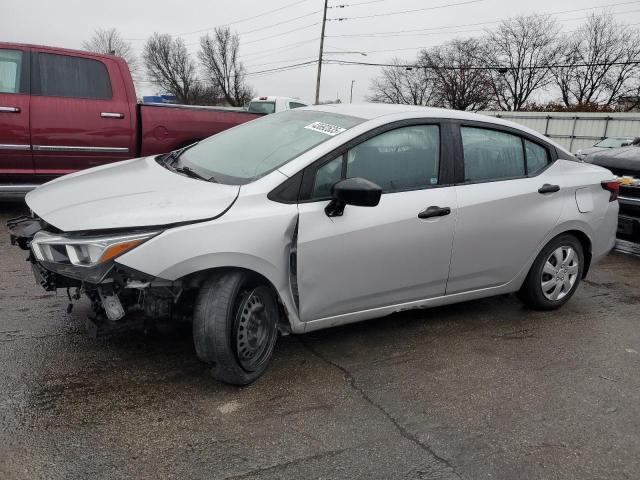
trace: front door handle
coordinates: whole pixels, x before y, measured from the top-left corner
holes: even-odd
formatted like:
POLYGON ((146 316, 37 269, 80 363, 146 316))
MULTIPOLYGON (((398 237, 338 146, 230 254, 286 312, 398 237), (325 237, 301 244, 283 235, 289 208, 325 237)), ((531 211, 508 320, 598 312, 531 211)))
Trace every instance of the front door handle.
POLYGON ((113 118, 120 119, 124 118, 124 114, 123 113, 111 112, 101 112, 100 116, 103 118, 113 118))
POLYGON ((7 106, 0 106, 0 112, 9 113, 20 113, 20 109, 19 107, 7 106))
POLYGON ((543 186, 538 189, 538 193, 544 194, 557 192, 561 189, 559 185, 550 185, 552 184, 545 183, 543 186))
POLYGON ((418 218, 423 219, 441 216, 445 216, 451 214, 451 208, 447 207, 430 206, 418 214, 418 218))

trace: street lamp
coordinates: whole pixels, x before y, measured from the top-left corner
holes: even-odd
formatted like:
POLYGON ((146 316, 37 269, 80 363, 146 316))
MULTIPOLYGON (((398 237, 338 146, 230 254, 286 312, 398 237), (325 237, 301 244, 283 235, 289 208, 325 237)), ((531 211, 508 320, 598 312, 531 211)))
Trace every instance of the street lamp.
POLYGON ((352 103, 353 95, 353 88, 355 81, 356 80, 352 80, 351 82, 350 95, 350 103, 352 103))

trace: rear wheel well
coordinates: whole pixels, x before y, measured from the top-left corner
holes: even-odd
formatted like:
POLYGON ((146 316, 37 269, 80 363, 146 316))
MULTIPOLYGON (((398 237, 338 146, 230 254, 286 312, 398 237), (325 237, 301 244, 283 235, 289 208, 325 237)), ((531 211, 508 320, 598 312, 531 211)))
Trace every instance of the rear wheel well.
POLYGON ((573 236, 577 238, 581 245, 583 249, 584 257, 584 263, 585 263, 582 274, 582 278, 585 278, 589 270, 592 258, 592 248, 591 241, 587 235, 583 232, 578 230, 570 230, 562 233, 563 234, 568 234, 573 236))

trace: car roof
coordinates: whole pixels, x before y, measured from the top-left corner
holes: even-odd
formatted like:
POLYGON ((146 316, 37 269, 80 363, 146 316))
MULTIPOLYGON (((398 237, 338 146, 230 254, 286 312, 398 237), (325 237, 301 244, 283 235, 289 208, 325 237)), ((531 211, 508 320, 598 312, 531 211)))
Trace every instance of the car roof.
POLYGON ((407 117, 443 118, 467 120, 472 120, 502 124, 515 125, 520 128, 522 126, 493 117, 477 114, 471 112, 423 106, 375 103, 361 103, 357 104, 327 104, 305 107, 306 110, 313 110, 346 115, 369 120, 388 115, 407 114, 407 117))
POLYGON ((309 110, 346 115, 367 120, 372 120, 383 116, 398 115, 403 116, 408 119, 415 118, 451 119, 458 120, 475 121, 513 128, 539 138, 571 155, 562 147, 551 139, 532 129, 523 125, 496 117, 465 111, 423 106, 375 103, 326 104, 304 107, 303 110, 309 110))

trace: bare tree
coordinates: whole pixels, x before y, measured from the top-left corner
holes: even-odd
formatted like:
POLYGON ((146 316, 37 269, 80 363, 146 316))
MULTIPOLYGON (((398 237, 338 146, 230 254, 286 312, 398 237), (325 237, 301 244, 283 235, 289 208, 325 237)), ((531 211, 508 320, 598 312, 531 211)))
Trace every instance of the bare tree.
POLYGON ((456 39, 441 45, 421 52, 419 56, 419 63, 430 70, 434 94, 434 104, 443 107, 461 110, 478 110, 487 108, 492 101, 493 95, 491 78, 488 71, 480 67, 483 51, 481 43, 476 39, 456 39))
POLYGON ((432 82, 428 79, 429 74, 428 70, 418 65, 414 67, 405 67, 403 61, 397 58, 389 62, 394 66, 383 67, 380 76, 372 80, 370 88, 371 94, 367 99, 373 102, 403 104, 418 105, 426 105, 430 103, 433 98, 432 82))
POLYGON ((171 35, 154 33, 146 42, 143 52, 143 59, 150 81, 166 91, 176 96, 180 103, 189 104, 195 103, 197 94, 203 90, 196 76, 196 65, 188 52, 184 42, 181 38, 173 39, 171 35))
POLYGON ((493 31, 486 32, 485 43, 485 63, 494 68, 489 70, 496 103, 502 110, 519 110, 535 92, 548 86, 553 78, 549 67, 555 64, 560 56, 561 47, 558 41, 559 28, 556 21, 549 16, 534 15, 530 16, 521 16, 505 20, 493 31))
POLYGON ((617 102, 624 96, 637 95, 640 67, 635 62, 640 55, 640 36, 636 30, 617 22, 611 14, 604 13, 590 15, 584 25, 571 35, 563 38, 563 55, 560 61, 562 65, 552 70, 561 94, 562 101, 567 107, 577 105, 602 105, 609 106, 617 102))
POLYGON ((98 53, 115 55, 123 58, 127 63, 132 74, 138 73, 138 60, 134 50, 131 44, 123 39, 119 33, 114 27, 107 29, 96 29, 93 34, 90 40, 83 42, 83 48, 88 51, 98 53))
POLYGON ((199 57, 210 83, 218 89, 221 95, 228 104, 234 106, 242 106, 253 97, 253 89, 245 83, 245 67, 238 57, 239 49, 239 36, 227 27, 215 28, 212 37, 208 34, 200 39, 201 49, 199 57))

